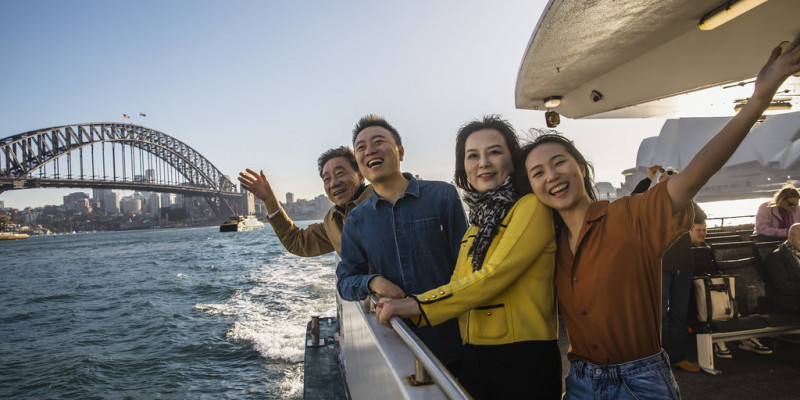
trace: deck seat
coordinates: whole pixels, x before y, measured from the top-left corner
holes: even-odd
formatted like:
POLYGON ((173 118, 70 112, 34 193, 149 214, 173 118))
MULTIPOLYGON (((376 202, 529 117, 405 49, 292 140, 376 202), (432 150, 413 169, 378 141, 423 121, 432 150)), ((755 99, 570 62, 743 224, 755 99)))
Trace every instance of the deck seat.
POLYGON ((800 314, 794 313, 772 313, 768 314, 757 315, 766 322, 768 326, 773 327, 779 327, 800 325, 800 314))

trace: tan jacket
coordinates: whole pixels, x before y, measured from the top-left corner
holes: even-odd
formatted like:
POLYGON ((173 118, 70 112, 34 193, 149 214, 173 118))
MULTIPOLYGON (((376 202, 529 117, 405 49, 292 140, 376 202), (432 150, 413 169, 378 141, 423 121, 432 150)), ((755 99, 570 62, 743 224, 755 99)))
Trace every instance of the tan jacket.
POLYGON ((352 200, 345 205, 344 213, 334 205, 324 218, 322 223, 311 224, 305 229, 298 227, 288 216, 282 208, 276 215, 268 219, 280 241, 289 252, 298 256, 309 257, 321 255, 334 251, 339 252, 341 248, 341 234, 347 213, 355 207, 370 198, 373 193, 372 187, 368 185, 356 199, 352 200))

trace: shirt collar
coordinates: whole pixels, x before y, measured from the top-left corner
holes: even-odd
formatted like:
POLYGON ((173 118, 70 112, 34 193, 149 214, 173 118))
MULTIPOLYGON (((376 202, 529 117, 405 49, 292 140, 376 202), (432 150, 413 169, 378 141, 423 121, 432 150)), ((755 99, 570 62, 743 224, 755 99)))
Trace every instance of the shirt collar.
POLYGON ((347 214, 346 213, 346 209, 344 208, 346 207, 359 199, 360 197, 366 189, 368 185, 362 184, 355 194, 352 199, 347 202, 344 207, 341 207, 335 204, 334 205, 336 211, 343 215, 347 214))
POLYGON ((601 201, 596 201, 592 203, 587 211, 585 218, 586 223, 592 222, 598 220, 606 215, 609 203, 606 199, 601 201))
MULTIPOLYGON (((409 180, 407 187, 403 195, 398 198, 398 202, 403 198, 409 195, 414 197, 419 198, 419 182, 412 174, 408 173, 401 173, 405 178, 409 180)), ((375 191, 374 194, 368 201, 370 206, 375 211, 379 202, 383 201, 388 202, 384 199, 375 191)))

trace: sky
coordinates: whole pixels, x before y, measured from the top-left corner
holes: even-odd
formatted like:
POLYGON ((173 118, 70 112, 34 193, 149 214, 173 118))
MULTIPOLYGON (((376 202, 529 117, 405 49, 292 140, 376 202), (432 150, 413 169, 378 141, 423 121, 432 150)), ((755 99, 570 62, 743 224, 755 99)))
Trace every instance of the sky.
MULTIPOLYGON (((84 1, 4 0, 0 8, 0 138, 52 126, 94 122, 130 122, 161 131, 190 145, 233 179, 246 168, 263 169, 281 200, 287 191, 307 200, 325 192, 315 166, 317 157, 329 148, 352 144, 351 131, 360 117, 373 113, 384 117, 400 132, 406 152, 401 168, 424 179, 452 181, 455 137, 459 126, 487 114, 498 114, 509 120, 519 132, 545 127, 544 112, 515 109, 514 90, 520 62, 547 0, 339 1, 84 1)), ((567 135, 596 167, 596 181, 608 181, 618 187, 624 179, 620 172, 634 166, 641 139, 658 135, 664 120, 563 120, 558 130, 567 135)), ((77 190, 29 189, 0 193, 6 207, 22 208, 62 203, 62 196, 77 190)))

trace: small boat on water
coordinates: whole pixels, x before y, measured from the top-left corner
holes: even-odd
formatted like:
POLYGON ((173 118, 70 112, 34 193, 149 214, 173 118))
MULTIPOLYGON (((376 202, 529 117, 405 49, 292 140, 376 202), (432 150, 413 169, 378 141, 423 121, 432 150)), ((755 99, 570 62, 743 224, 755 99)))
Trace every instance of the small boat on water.
POLYGON ((220 232, 238 232, 262 229, 264 228, 264 223, 260 221, 250 214, 249 216, 233 216, 231 217, 220 225, 220 232))
POLYGON ((30 236, 28 234, 24 234, 7 232, 0 232, 0 240, 13 240, 26 239, 30 236))

